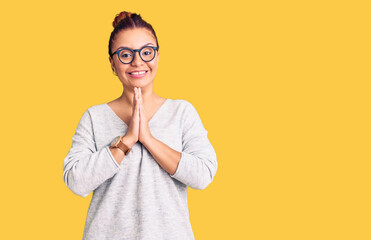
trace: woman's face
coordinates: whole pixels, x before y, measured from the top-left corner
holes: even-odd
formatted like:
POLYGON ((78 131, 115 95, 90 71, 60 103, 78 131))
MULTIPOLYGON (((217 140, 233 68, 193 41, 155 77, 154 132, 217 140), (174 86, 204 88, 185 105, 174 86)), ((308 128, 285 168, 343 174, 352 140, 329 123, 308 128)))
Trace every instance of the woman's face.
MULTIPOLYGON (((144 62, 139 55, 139 52, 135 52, 134 59, 131 63, 127 64, 123 64, 119 59, 117 54, 115 54, 110 58, 111 65, 114 70, 117 74, 120 80, 123 84, 125 88, 129 88, 151 86, 155 77, 158 68, 159 52, 155 51, 155 57, 152 61, 148 62, 144 62), (133 72, 144 72, 144 73, 137 74, 133 74, 133 72)), ((115 37, 112 47, 111 51, 114 52, 122 47, 126 47, 132 49, 140 49, 146 45, 150 46, 157 47, 155 38, 150 31, 144 28, 136 28, 134 29, 129 29, 119 32, 115 37)))

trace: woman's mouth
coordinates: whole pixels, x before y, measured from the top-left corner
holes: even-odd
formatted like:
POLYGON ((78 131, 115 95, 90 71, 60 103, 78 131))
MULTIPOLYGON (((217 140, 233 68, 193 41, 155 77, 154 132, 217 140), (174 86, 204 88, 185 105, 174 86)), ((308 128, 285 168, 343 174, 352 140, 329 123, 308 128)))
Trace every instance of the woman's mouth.
POLYGON ((140 78, 145 76, 148 71, 148 70, 144 71, 136 71, 128 73, 130 76, 131 77, 136 78, 140 78))

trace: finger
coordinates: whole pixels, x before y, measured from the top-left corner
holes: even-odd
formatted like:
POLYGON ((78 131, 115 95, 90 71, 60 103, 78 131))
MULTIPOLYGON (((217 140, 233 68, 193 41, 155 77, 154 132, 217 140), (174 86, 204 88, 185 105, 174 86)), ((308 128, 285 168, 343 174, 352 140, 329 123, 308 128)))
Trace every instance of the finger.
POLYGON ((140 97, 138 88, 136 88, 135 97, 135 104, 136 104, 140 101, 140 97))
POLYGON ((136 104, 133 111, 132 117, 137 120, 139 117, 140 108, 139 104, 136 104))
POLYGON ((137 88, 137 93, 136 91, 137 97, 137 101, 140 101, 140 97, 141 97, 139 88, 137 88))
POLYGON ((142 118, 146 117, 145 116, 145 110, 142 100, 140 103, 140 113, 142 118))
POLYGON ((134 99, 136 100, 137 99, 138 91, 136 87, 134 89, 134 99))
POLYGON ((136 97, 137 99, 136 94, 137 96, 136 91, 136 87, 134 87, 133 103, 132 109, 133 107, 133 113, 134 113, 136 106, 136 97))
POLYGON ((140 113, 142 112, 142 104, 139 100, 138 102, 138 108, 139 115, 140 117, 140 113))
POLYGON ((139 113, 139 91, 137 87, 134 88, 134 93, 133 108, 133 116, 134 116, 138 117, 139 113))
POLYGON ((137 96, 137 100, 135 104, 137 105, 135 105, 136 111, 136 113, 139 114, 140 108, 140 103, 138 93, 137 96))

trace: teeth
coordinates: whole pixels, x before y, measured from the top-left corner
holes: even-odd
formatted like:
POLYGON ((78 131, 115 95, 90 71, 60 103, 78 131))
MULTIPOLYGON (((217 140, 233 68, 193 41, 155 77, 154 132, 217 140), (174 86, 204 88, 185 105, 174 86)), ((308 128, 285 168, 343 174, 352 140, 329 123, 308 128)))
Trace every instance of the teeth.
POLYGON ((133 72, 130 74, 135 75, 144 74, 145 72, 146 71, 141 71, 139 72, 133 72))

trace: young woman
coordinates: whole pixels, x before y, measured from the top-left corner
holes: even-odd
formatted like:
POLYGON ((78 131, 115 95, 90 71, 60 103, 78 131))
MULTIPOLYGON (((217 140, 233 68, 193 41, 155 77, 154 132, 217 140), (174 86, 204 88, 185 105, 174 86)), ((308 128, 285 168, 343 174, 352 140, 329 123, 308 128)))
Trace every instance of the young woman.
POLYGON ((207 132, 195 108, 187 100, 163 98, 153 92, 153 83, 159 62, 159 45, 154 29, 136 13, 122 12, 115 17, 109 43, 109 59, 112 69, 123 85, 123 91, 120 97, 110 102, 91 106, 83 113, 72 140, 72 146, 64 160, 63 169, 63 179, 69 189, 76 194, 85 197, 94 191, 88 211, 83 240, 119 239, 157 239, 186 240, 194 238, 189 216, 187 197, 187 186, 196 189, 204 189, 213 181, 218 165, 215 151, 207 136, 207 132))

